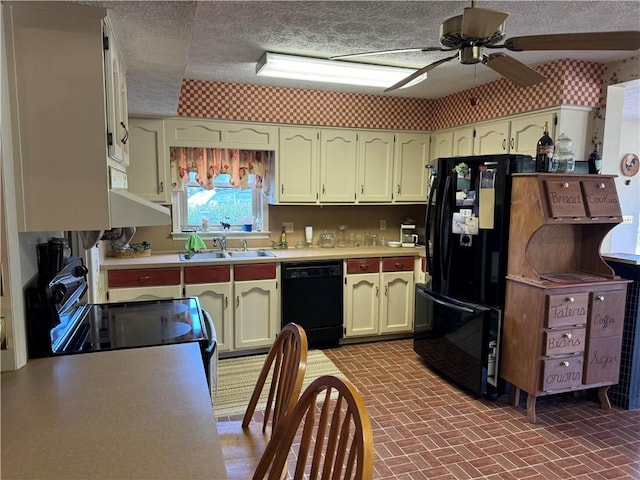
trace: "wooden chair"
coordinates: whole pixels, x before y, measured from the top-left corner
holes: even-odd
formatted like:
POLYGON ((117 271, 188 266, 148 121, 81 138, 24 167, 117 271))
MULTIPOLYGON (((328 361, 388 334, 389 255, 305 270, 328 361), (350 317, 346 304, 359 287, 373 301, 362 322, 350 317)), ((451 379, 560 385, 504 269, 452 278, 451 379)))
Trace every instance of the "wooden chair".
POLYGON ((351 382, 328 375, 319 377, 305 390, 292 412, 277 428, 254 472, 253 480, 278 480, 285 477, 287 467, 292 466, 294 480, 305 478, 368 480, 372 478, 374 453, 372 431, 369 417, 361 396, 351 382))
POLYGON ((264 451, 271 435, 280 421, 293 409, 299 397, 305 373, 308 346, 306 334, 303 328, 293 323, 289 323, 281 330, 272 347, 263 366, 242 421, 223 421, 216 424, 229 479, 249 479, 264 451), (271 378, 263 420, 261 423, 252 421, 259 400, 271 373, 271 378))

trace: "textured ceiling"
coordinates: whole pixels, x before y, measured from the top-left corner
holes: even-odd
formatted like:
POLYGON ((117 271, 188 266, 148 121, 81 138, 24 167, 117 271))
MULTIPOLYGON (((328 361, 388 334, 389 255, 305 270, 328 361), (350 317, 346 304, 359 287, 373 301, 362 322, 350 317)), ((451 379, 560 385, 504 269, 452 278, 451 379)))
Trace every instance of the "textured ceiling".
MULTIPOLYGON (((373 50, 433 46, 438 46, 439 25, 446 19, 459 14, 472 3, 468 1, 337 1, 333 2, 315 1, 198 1, 116 1, 112 2, 81 2, 104 5, 108 8, 118 44, 123 52, 127 70, 130 112, 136 114, 175 115, 182 78, 371 94, 382 94, 380 89, 354 87, 260 78, 255 75, 255 63, 265 51, 320 57, 373 50)), ((476 7, 497 9, 510 13, 506 23, 506 37, 534 34, 631 30, 640 30, 640 0, 624 1, 478 1, 476 7)), ((386 95, 426 98, 436 98, 500 78, 497 74, 483 65, 462 65, 454 60, 431 70, 428 80, 416 86, 386 95)), ((577 52, 552 51, 508 53, 532 67, 560 58, 573 58, 602 63, 607 63, 631 56, 635 52, 577 52)), ((443 51, 370 57, 369 62, 418 68, 449 55, 443 51)))

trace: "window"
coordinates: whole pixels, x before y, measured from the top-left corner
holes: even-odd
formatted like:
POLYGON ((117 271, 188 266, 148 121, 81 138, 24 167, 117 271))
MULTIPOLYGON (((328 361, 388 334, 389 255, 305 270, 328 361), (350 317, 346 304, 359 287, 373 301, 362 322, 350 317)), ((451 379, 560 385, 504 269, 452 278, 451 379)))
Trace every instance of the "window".
POLYGON ((233 231, 247 231, 246 225, 252 225, 251 231, 261 231, 264 224, 268 224, 266 219, 268 190, 266 186, 266 172, 272 156, 271 152, 261 152, 227 149, 171 147, 170 152, 173 189, 173 232, 196 231, 219 231, 227 228, 233 231))

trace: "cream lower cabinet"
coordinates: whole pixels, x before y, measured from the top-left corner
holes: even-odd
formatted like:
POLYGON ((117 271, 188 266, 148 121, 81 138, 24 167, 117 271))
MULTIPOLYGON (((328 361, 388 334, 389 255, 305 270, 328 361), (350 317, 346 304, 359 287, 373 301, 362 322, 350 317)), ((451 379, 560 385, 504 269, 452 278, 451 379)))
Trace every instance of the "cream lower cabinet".
POLYGON ((398 133, 395 140, 393 196, 394 202, 425 202, 429 175, 426 167, 429 162, 430 138, 428 134, 418 133, 398 133))
POLYGON ((218 352, 225 352, 233 349, 233 317, 232 298, 233 285, 231 281, 231 266, 199 266, 197 267, 188 267, 184 269, 184 292, 186 296, 197 296, 202 308, 208 312, 212 318, 215 326, 218 352))
POLYGON ((409 257, 380 258, 353 259, 347 260, 345 283, 345 337, 352 337, 411 332, 413 328, 414 298, 414 259, 409 257))
POLYGON ((161 119, 129 118, 129 165, 127 170, 128 184, 128 190, 150 201, 166 204, 171 204, 170 166, 167 152, 165 148, 164 121, 161 119))
POLYGON ((279 295, 276 263, 271 264, 239 265, 234 266, 234 349, 248 349, 270 347, 273 343, 280 329, 280 320, 279 295))

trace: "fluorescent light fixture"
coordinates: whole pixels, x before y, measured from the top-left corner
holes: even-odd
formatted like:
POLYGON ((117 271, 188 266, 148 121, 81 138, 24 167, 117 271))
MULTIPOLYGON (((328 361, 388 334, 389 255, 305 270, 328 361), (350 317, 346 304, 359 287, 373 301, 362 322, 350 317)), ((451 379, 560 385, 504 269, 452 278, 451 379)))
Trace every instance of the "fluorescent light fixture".
MULTIPOLYGON (((376 65, 335 60, 331 60, 308 57, 302 57, 266 52, 256 64, 256 74, 260 76, 298 80, 366 86, 386 88, 414 73, 416 69, 376 65)), ((403 88, 412 86, 426 79, 426 73, 406 84, 403 88)))

